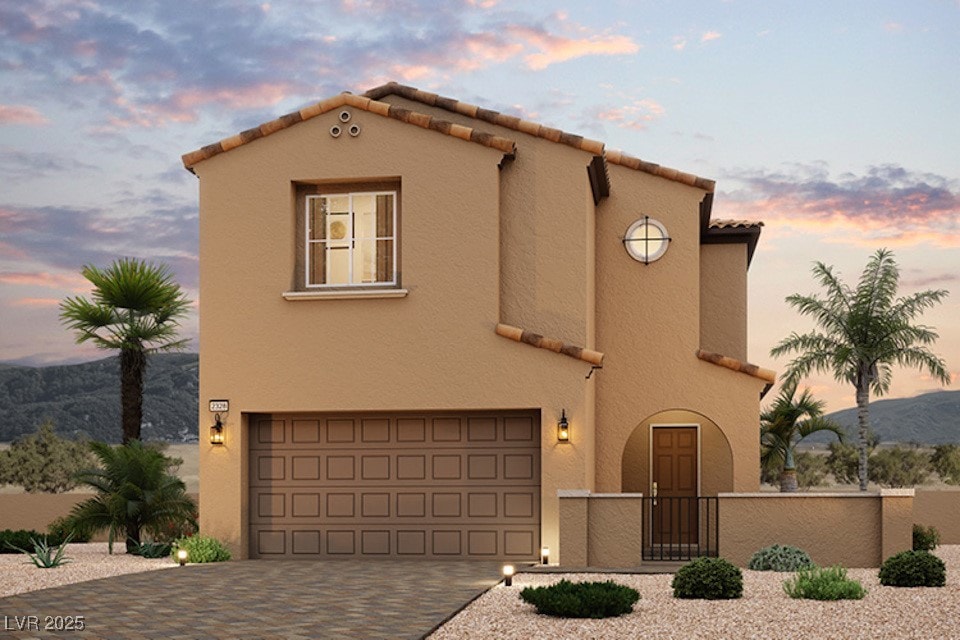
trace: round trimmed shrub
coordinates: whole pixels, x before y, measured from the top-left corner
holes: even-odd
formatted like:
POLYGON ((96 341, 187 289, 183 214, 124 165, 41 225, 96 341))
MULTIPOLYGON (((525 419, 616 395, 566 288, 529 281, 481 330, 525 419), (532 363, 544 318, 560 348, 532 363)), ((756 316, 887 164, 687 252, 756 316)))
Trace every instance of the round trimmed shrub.
POLYGON ((723 558, 711 558, 703 557, 692 561, 680 568, 673 578, 672 585, 675 598, 716 600, 723 599, 736 599, 742 596, 743 586, 742 570, 723 558))
POLYGON ((176 554, 179 549, 184 549, 188 552, 187 561, 191 563, 202 563, 227 561, 231 559, 231 555, 229 551, 220 541, 215 538, 198 534, 177 540, 172 547, 171 556, 174 560, 177 560, 176 554))
POLYGON ((748 565, 748 569, 759 571, 793 572, 803 569, 811 568, 815 565, 809 555, 799 548, 787 545, 772 545, 756 552, 752 557, 748 565))
POLYGON ((612 581, 598 582, 584 582, 574 583, 567 580, 562 580, 555 584, 543 587, 526 587, 520 593, 520 597, 526 602, 535 606, 539 614, 568 618, 601 618, 614 617, 632 612, 633 605, 639 600, 640 596, 636 590, 612 581))
POLYGON ((48 526, 48 543, 54 545, 58 545, 72 533, 73 535, 71 539, 73 543, 86 543, 91 541, 92 534, 89 530, 79 525, 67 516, 62 516, 52 521, 48 526))
POLYGON ((944 563, 941 559, 927 551, 905 551, 888 558, 882 565, 879 574, 880 583, 885 586, 904 587, 944 587, 946 579, 946 568, 944 563))

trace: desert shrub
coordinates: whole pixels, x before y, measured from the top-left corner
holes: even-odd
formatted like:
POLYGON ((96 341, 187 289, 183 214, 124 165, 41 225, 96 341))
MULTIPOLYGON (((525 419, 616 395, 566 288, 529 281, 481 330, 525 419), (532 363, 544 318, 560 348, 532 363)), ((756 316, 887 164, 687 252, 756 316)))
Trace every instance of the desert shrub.
POLYGON ((837 442, 832 442, 828 445, 830 453, 827 459, 827 466, 835 481, 840 484, 852 484, 858 482, 859 454, 856 446, 852 444, 841 443, 837 442))
POLYGON ((692 561, 680 568, 674 577, 671 585, 676 598, 717 600, 722 599, 734 599, 742 597, 743 585, 742 573, 739 568, 723 558, 708 558, 704 557, 692 561))
POLYGON ((912 535, 913 540, 912 547, 914 551, 933 551, 939 545, 940 537, 938 530, 933 526, 925 526, 918 524, 914 524, 912 535))
POLYGON ((137 543, 134 549, 131 553, 149 559, 161 558, 172 555, 172 543, 164 542, 150 541, 137 543))
MULTIPOLYGON (((805 451, 795 453, 794 459, 796 466, 798 487, 812 487, 821 485, 829 471, 827 456, 805 451)), ((761 466, 761 482, 779 487, 781 470, 773 466, 761 466)))
POLYGON ((929 456, 919 449, 896 446, 888 449, 879 449, 870 456, 868 468, 869 480, 885 487, 910 487, 923 484, 931 474, 932 470, 929 456))
POLYGON ((814 563, 807 553, 796 547, 785 545, 773 545, 759 550, 752 556, 748 566, 750 570, 763 571, 792 572, 813 567, 814 563))
POLYGON ((78 543, 86 543, 90 541, 92 537, 92 533, 70 520, 69 517, 64 516, 56 519, 48 525, 48 541, 53 545, 59 544, 68 537, 72 535, 72 541, 78 543))
POLYGON ((792 598, 835 601, 846 599, 861 599, 866 595, 866 590, 859 581, 847 577, 846 570, 842 566, 833 567, 812 567, 800 570, 794 578, 786 580, 783 584, 784 591, 792 598))
POLYGON ((12 554, 17 553, 21 553, 21 549, 32 547, 32 539, 43 539, 43 534, 33 530, 13 530, 7 529, 0 532, 0 553, 12 554))
POLYGON ((202 563, 227 561, 231 559, 231 554, 221 542, 215 538, 198 534, 190 537, 179 539, 172 545, 171 556, 176 560, 176 550, 184 549, 188 552, 187 561, 191 563, 202 563))
POLYGON ((936 472, 945 483, 953 485, 960 485, 960 445, 953 444, 935 445, 933 454, 931 456, 931 465, 936 472))
POLYGON ((885 586, 904 587, 944 587, 946 577, 946 567, 941 559, 927 551, 904 551, 888 558, 881 567, 879 574, 880 583, 885 586))
POLYGON ((22 437, 12 443, 9 449, 1 453, 0 469, 4 469, 0 484, 20 485, 28 493, 42 492, 51 493, 59 493, 67 491, 77 486, 76 474, 85 468, 91 466, 92 459, 86 443, 67 440, 56 435, 53 424, 48 421, 40 426, 35 434, 22 437))
POLYGON ((538 613, 557 617, 572 618, 603 618, 619 616, 631 612, 633 606, 640 598, 639 593, 634 589, 611 581, 574 583, 567 580, 563 580, 553 585, 542 587, 526 587, 520 593, 520 597, 526 602, 535 606, 538 613))

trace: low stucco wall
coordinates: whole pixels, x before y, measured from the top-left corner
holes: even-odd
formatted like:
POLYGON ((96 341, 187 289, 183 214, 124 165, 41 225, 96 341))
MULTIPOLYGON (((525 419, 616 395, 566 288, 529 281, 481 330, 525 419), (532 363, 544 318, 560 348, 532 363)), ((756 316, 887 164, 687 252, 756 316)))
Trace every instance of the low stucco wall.
POLYGON ((941 544, 960 544, 960 488, 939 490, 929 489, 917 489, 913 505, 913 522, 927 526, 932 525, 939 530, 941 544))
MULTIPOLYGON (((93 497, 93 493, 63 493, 59 494, 41 493, 12 493, 8 494, 0 494, 0 530, 9 529, 16 530, 23 529, 46 533, 48 525, 57 518, 68 515, 76 504, 93 497)), ((107 533, 103 532, 92 539, 96 541, 107 541, 107 533)), ((188 494, 197 502, 199 494, 188 494)))
POLYGON ((560 539, 559 561, 562 566, 569 567, 629 568, 639 566, 642 561, 642 541, 640 533, 642 512, 642 494, 594 494, 588 491, 558 491, 560 498, 560 539))
POLYGON ((901 490, 886 490, 876 493, 720 494, 719 519, 720 554, 739 566, 746 566, 755 551, 777 543, 803 548, 817 564, 827 566, 838 564, 847 567, 877 567, 887 557, 897 552, 910 549, 912 544, 911 534, 913 489, 901 490))

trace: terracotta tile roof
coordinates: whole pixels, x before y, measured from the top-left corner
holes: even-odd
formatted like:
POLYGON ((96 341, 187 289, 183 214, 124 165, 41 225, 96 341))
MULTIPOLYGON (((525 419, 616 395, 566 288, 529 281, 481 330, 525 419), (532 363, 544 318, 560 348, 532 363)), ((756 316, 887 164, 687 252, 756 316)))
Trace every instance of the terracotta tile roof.
POLYGON ((604 155, 608 162, 682 183, 711 192, 715 191, 715 181, 703 178, 642 160, 617 151, 604 152, 604 143, 501 113, 394 82, 390 82, 367 91, 364 96, 377 100, 389 95, 394 95, 504 127, 563 144, 597 155, 604 155))
POLYGON ((767 369, 730 357, 700 349, 696 354, 698 358, 707 362, 749 375, 771 384, 775 382, 776 374, 771 370, 767 369))
POLYGON ((587 362, 597 367, 602 367, 604 355, 603 353, 566 343, 559 339, 547 338, 541 335, 509 325, 498 323, 494 331, 499 335, 506 338, 540 348, 546 349, 577 359, 587 362))
POLYGON ((710 221, 709 228, 716 229, 726 229, 730 228, 741 229, 746 229, 759 228, 764 226, 764 223, 760 221, 716 219, 710 221))
POLYGON ((366 97, 344 93, 337 96, 324 100, 235 135, 181 156, 184 166, 189 170, 198 163, 217 155, 343 106, 350 106, 379 115, 387 117, 496 149, 510 155, 515 154, 516 144, 512 140, 467 127, 366 97))

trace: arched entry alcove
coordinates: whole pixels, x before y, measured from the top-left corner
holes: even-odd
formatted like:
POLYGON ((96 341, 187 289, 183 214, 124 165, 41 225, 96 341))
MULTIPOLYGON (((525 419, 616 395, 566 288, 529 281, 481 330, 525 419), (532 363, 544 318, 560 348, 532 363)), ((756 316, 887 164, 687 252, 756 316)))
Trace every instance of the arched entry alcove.
POLYGON ((714 422, 700 413, 683 409, 673 409, 659 412, 647 417, 636 426, 627 441, 622 455, 621 478, 621 491, 625 493, 639 492, 650 496, 650 488, 653 430, 658 428, 683 430, 696 435, 697 449, 697 483, 699 487, 698 495, 713 496, 720 492, 733 492, 733 457, 730 445, 722 429, 714 422))

